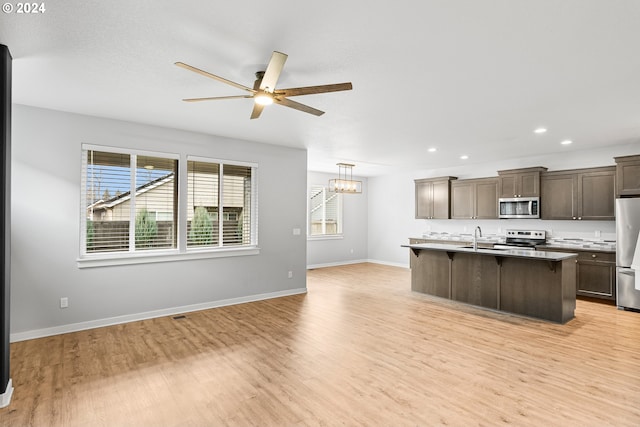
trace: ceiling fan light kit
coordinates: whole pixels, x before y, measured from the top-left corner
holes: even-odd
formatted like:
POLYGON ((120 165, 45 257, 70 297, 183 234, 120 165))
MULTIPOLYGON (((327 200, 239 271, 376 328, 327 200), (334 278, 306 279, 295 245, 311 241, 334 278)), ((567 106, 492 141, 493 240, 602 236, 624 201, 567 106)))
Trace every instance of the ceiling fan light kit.
POLYGON ((273 104, 273 97, 266 93, 262 93, 264 94, 259 94, 255 96, 254 97, 255 104, 256 103, 264 106, 273 104))
POLYGON ((274 51, 265 70, 256 72, 256 79, 252 88, 239 84, 182 62, 176 62, 175 65, 250 93, 245 95, 215 97, 193 98, 187 98, 182 101, 192 102, 229 99, 254 98, 254 106, 250 118, 259 118, 265 106, 274 103, 318 116, 325 114, 321 110, 290 100, 289 97, 313 94, 351 90, 352 82, 343 83, 283 89, 276 89, 277 82, 288 56, 283 53, 274 51))
POLYGON ((362 182, 357 180, 352 180, 352 168, 356 165, 345 163, 336 163, 339 169, 338 178, 329 180, 328 190, 331 192, 353 194, 358 194, 362 193, 362 182))

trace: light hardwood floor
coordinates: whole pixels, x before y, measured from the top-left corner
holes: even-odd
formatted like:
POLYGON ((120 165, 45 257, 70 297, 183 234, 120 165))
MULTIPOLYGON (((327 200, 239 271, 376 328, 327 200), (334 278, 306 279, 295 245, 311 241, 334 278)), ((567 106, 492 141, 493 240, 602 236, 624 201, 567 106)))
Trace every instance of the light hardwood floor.
POLYGON ((308 294, 191 313, 183 319, 161 318, 12 344, 12 374, 15 390, 11 406, 0 410, 0 426, 169 426, 268 425, 281 426, 326 425, 412 426, 416 425, 619 426, 640 426, 640 313, 623 312, 610 305, 578 300, 575 318, 564 326, 482 310, 411 292, 409 270, 369 263, 308 271, 308 294))

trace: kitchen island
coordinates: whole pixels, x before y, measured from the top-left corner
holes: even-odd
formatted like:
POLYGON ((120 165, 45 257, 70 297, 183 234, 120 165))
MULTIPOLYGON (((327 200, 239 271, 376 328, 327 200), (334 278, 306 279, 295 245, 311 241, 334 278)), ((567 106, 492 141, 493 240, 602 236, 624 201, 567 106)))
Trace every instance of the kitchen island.
POLYGON ((513 249, 493 249, 468 247, 434 243, 402 245, 411 249, 411 286, 414 291, 496 310, 562 323, 566 322, 573 318, 576 302, 576 262, 577 254, 545 251, 532 251, 513 249))

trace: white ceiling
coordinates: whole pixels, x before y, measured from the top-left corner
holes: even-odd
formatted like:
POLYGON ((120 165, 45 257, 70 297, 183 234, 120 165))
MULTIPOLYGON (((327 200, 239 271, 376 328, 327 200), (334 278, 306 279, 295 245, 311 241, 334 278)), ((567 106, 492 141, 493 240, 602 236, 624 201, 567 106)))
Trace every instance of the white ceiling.
POLYGON ((460 155, 469 155, 468 164, 639 142, 640 138, 640 0, 469 0, 325 1, 275 0, 201 1, 62 0, 45 2, 46 12, 39 14, 0 13, 0 43, 8 46, 14 58, 13 102, 24 104, 308 149, 309 170, 337 172, 336 161, 356 162, 355 174, 369 176, 390 173, 398 169, 424 169, 463 165, 460 155), (250 87, 256 71, 264 69, 274 49, 290 55, 277 86, 283 88, 352 81, 353 91, 304 96, 294 99, 327 112, 319 117, 275 105, 267 108, 259 120, 248 120, 252 107, 250 99, 186 103, 181 98, 245 94, 239 90, 174 66, 179 60, 250 87), (532 133, 540 125, 549 129, 543 136, 532 133), (567 137, 575 142, 569 146, 559 145, 567 137), (427 153, 428 147, 437 147, 437 153, 427 153))

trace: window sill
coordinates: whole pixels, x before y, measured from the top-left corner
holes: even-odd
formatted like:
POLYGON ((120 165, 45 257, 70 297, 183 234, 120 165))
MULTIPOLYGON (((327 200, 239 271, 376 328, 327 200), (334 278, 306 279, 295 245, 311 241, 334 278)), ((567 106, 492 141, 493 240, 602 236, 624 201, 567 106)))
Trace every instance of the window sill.
POLYGON ((79 269, 99 267, 153 263, 191 260, 228 257, 258 255, 260 251, 259 247, 250 247, 230 248, 201 250, 197 249, 187 250, 188 252, 168 251, 149 253, 125 254, 103 254, 99 256, 89 256, 77 259, 77 264, 79 269))
POLYGON ((325 240, 338 240, 343 239, 343 235, 341 234, 337 234, 335 235, 326 235, 312 236, 308 236, 307 239, 308 241, 325 240))

